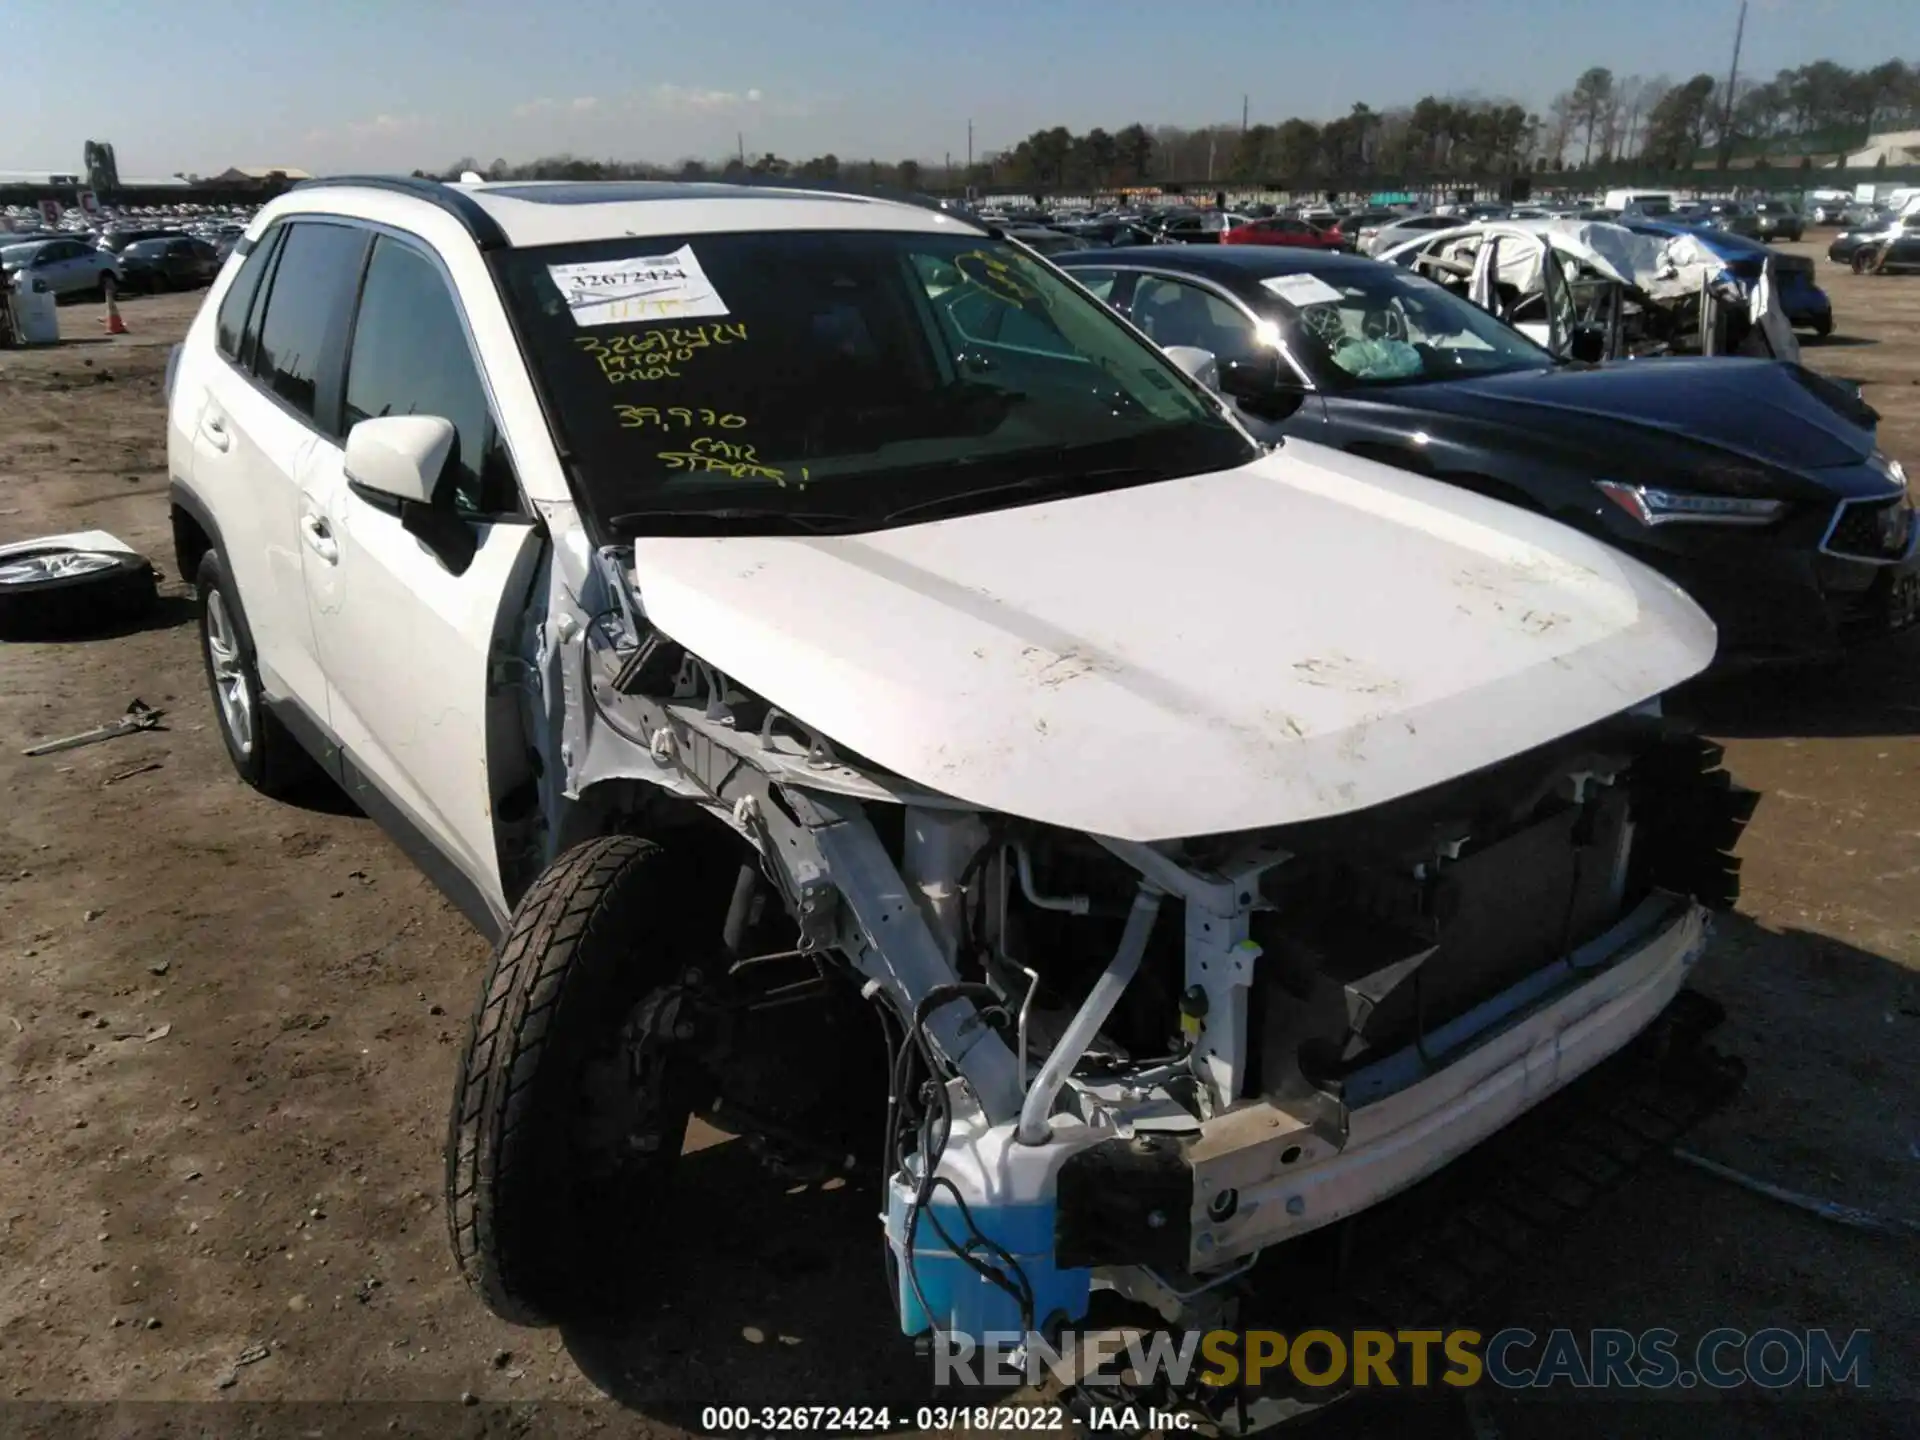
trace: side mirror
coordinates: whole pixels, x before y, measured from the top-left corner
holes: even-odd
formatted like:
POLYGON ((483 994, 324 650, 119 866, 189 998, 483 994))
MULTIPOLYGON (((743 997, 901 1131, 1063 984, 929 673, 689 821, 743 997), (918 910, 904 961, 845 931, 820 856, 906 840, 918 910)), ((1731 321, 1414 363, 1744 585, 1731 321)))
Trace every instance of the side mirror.
POLYGON ((458 437, 452 422, 436 416, 388 416, 361 420, 348 434, 342 468, 352 489, 375 506, 397 514, 404 530, 422 542, 455 576, 466 572, 477 553, 478 543, 473 527, 456 512, 451 503, 434 504, 440 480, 458 437))
POLYGON ((1577 362, 1593 364, 1601 363, 1606 359, 1607 335, 1601 328, 1581 325, 1574 329, 1569 339, 1569 358, 1577 362))
POLYGON ((1242 400, 1255 402, 1270 401, 1282 387, 1282 370, 1278 354, 1271 350, 1263 350, 1251 356, 1227 360, 1220 363, 1220 382, 1218 387, 1223 393, 1242 400))
POLYGON ((1197 382, 1216 392, 1221 391, 1221 368, 1214 352, 1200 347, 1177 345, 1165 346, 1165 353, 1180 369, 1197 382))
POLYGON ((362 420, 348 433, 343 465, 347 479, 358 487, 398 501, 430 505, 458 433, 447 419, 433 416, 389 416, 362 420))

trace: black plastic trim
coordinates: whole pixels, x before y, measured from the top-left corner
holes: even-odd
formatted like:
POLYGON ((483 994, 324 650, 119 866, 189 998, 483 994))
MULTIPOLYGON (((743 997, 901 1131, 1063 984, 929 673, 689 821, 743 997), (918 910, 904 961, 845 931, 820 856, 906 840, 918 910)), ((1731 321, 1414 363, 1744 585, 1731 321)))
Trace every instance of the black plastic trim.
MULTIPOLYGON (((171 478, 169 484, 169 501, 171 506, 185 513, 208 539, 211 548, 225 555, 226 551, 219 528, 206 504, 178 478, 171 478)), ((194 583, 194 567, 188 565, 183 550, 179 528, 174 526, 174 554, 176 570, 181 581, 189 585, 194 583)), ((246 638, 250 648, 251 638, 249 634, 246 638)))
POLYGON ((407 195, 434 205, 455 217, 482 251, 508 248, 510 241, 495 219, 468 194, 457 187, 439 181, 414 177, 383 175, 343 175, 317 178, 298 182, 290 189, 297 191, 325 188, 349 188, 372 189, 407 195))
POLYGON ((279 723, 314 760, 336 784, 341 782, 344 752, 325 727, 304 704, 290 696, 277 698, 262 693, 263 701, 279 723))
POLYGON ((507 915, 494 911, 482 890, 401 804, 393 799, 343 751, 340 758, 341 784, 349 798, 380 826, 403 852, 490 943, 497 944, 505 933, 507 915))

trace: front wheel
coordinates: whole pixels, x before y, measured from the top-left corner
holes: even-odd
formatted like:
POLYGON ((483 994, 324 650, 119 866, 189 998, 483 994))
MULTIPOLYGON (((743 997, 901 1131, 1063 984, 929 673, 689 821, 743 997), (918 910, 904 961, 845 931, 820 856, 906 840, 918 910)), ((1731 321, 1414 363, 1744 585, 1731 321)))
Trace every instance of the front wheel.
POLYGON ((520 900, 492 963, 471 1025, 455 1087, 446 1153, 446 1203, 451 1241, 461 1273, 492 1312, 514 1324, 549 1324, 632 1309, 640 1289, 624 1260, 635 1254, 634 1235, 667 1235, 660 1216, 691 1113, 712 1097, 691 1045, 698 1024, 692 998, 705 960, 718 960, 724 893, 710 915, 699 899, 711 888, 647 840, 608 835, 586 842, 555 861, 520 900), (710 920, 711 956, 699 941, 701 916, 710 920))

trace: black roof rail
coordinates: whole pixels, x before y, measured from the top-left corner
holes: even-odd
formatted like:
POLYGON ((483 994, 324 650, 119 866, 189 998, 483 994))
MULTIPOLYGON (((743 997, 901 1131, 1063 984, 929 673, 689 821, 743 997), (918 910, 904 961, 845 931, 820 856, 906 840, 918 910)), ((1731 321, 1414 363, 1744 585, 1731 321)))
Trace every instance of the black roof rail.
POLYGON ((684 182, 784 189, 886 201, 937 211, 984 230, 993 228, 973 215, 970 208, 951 208, 938 199, 915 192, 879 185, 861 185, 838 181, 828 181, 758 172, 744 174, 713 176, 701 181, 684 182))
POLYGON ((429 178, 389 175, 339 175, 314 178, 297 182, 290 188, 297 190, 331 187, 373 188, 411 196, 441 208, 459 220, 481 250, 503 249, 510 245, 508 238, 495 219, 467 193, 459 187, 429 178))

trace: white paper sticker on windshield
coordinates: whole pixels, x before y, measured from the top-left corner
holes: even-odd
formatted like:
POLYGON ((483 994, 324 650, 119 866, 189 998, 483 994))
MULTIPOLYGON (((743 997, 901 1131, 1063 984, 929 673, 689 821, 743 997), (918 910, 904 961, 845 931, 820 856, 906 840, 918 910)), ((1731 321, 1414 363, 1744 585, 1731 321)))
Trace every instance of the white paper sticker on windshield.
POLYGON ((1265 289, 1297 308, 1317 304, 1339 302, 1343 297, 1341 292, 1317 276, 1310 273, 1296 273, 1266 278, 1261 283, 1265 289))
POLYGON ((728 309, 702 269, 691 244, 669 254, 644 256, 599 263, 549 265, 549 273, 565 300, 578 327, 727 315, 728 309))

